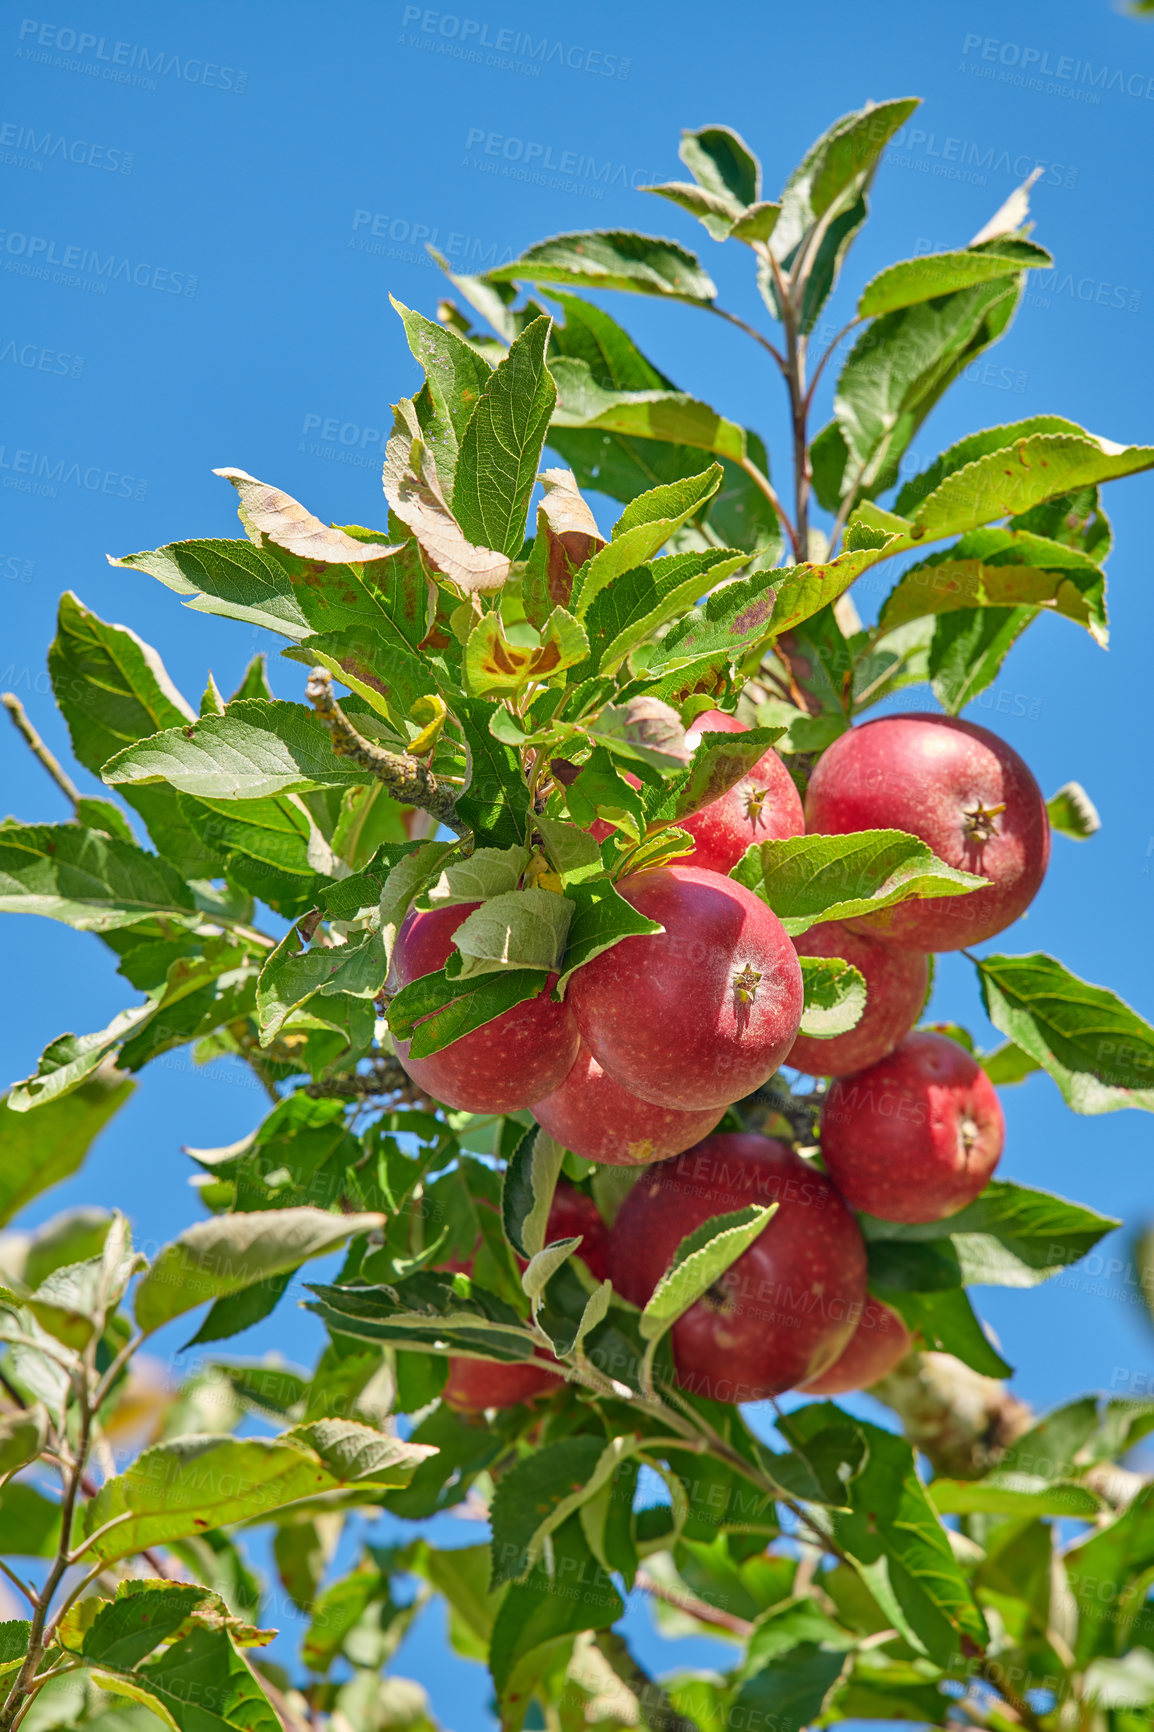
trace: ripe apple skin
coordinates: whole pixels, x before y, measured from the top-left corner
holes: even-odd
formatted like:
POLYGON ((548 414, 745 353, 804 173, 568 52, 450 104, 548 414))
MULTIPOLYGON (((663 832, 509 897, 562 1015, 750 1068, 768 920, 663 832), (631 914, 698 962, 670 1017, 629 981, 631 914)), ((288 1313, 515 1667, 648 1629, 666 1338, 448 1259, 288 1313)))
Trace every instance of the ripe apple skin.
POLYGON ((913 1339, 903 1320, 890 1307, 870 1297, 852 1338, 840 1356, 826 1371, 798 1386, 800 1391, 813 1395, 830 1396, 867 1388, 889 1374, 911 1349, 913 1339))
POLYGON ((823 1372, 839 1357, 852 1337, 866 1299, 866 1252, 858 1226, 833 1184, 782 1143, 752 1134, 720 1133, 640 1177, 623 1204, 610 1235, 610 1274, 616 1289, 634 1304, 645 1305, 683 1238, 708 1219, 755 1204, 779 1203, 778 1211, 766 1228, 706 1296, 691 1307, 672 1328, 673 1355, 681 1387, 717 1400, 736 1403, 769 1398, 823 1372))
POLYGON ((657 1105, 623 1088, 607 1075, 590 1052, 582 1044, 576 1062, 560 1088, 532 1107, 533 1116, 555 1140, 585 1159, 616 1166, 641 1166, 672 1157, 707 1136, 723 1115, 724 1107, 711 1107, 691 1113, 657 1105))
POLYGON ((929 983, 929 959, 924 953, 891 947, 869 934, 840 921, 816 925, 793 940, 799 956, 840 958, 860 970, 866 984, 866 1004, 858 1023, 844 1034, 822 1039, 800 1034, 785 1062, 799 1070, 815 1076, 840 1076, 864 1069, 892 1051, 916 1023, 926 1000, 929 983))
MULTIPOLYGON (((550 975, 539 996, 515 1006, 432 1056, 416 1059, 409 1057, 409 1040, 395 1040, 396 1051, 407 1073, 422 1090, 449 1107, 476 1112, 499 1113, 520 1110, 543 1098, 561 1083, 576 1058, 579 1039, 576 1023, 568 1005, 552 1003, 550 996, 557 978, 550 975)), ((479 902, 422 911, 412 910, 399 930, 392 960, 392 974, 398 989, 443 967, 453 948, 453 933, 479 902)))
POLYGON ((995 1088, 977 1062, 954 1039, 929 1031, 916 1031, 873 1067, 832 1082, 822 1107, 821 1145, 827 1171, 852 1208, 895 1222, 918 1224, 945 1218, 965 1207, 981 1192, 998 1163, 1004 1142, 1004 1120, 995 1088))
MULTIPOLYGON (((786 767, 771 747, 743 778, 705 808, 678 822, 696 841, 694 853, 680 857, 679 863, 727 874, 754 842, 804 834, 805 822, 801 799, 786 767)), ((695 750, 704 732, 740 733, 748 731, 746 724, 721 711, 708 711, 696 718, 686 736, 687 747, 695 750)))
POLYGON ((888 942, 928 952, 965 948, 1000 933, 1023 913, 1041 885, 1049 859, 1049 825, 1043 796, 1027 765, 1005 741, 976 724, 941 715, 913 714, 882 718, 851 729, 834 741, 819 761, 808 784, 805 807, 807 831, 834 834, 893 827, 918 836, 947 864, 990 878, 989 886, 962 896, 908 900, 862 922, 888 942))
MULTIPOLYGON (((461 1412, 514 1406, 558 1389, 561 1379, 541 1365, 529 1362, 504 1363, 451 1356, 443 1400, 461 1412)), ((556 1187, 546 1226, 546 1243, 580 1234, 583 1242, 573 1254, 584 1262, 597 1282, 607 1278, 609 1259, 609 1232, 592 1198, 561 1179, 556 1187)), ((456 1272, 471 1273, 472 1255, 464 1262, 457 1260, 446 1266, 456 1272)))
POLYGON ((461 1412, 478 1412, 487 1409, 502 1409, 518 1405, 561 1387, 561 1378, 533 1362, 504 1363, 452 1356, 449 1361, 449 1369, 442 1396, 447 1405, 461 1412))
POLYGON ((779 921, 760 900, 738 883, 703 869, 676 864, 618 880, 617 891, 635 908, 664 927, 662 934, 628 936, 575 972, 567 993, 585 1045, 612 1079, 642 1099, 686 1112, 722 1107, 753 1092, 773 1073, 796 1039, 802 1008, 802 981, 797 956, 779 921))

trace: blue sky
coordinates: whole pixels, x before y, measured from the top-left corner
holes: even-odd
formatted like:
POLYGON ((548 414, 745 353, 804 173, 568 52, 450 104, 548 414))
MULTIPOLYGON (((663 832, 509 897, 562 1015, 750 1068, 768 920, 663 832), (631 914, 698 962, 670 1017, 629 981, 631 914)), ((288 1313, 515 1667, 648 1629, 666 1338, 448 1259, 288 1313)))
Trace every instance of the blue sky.
MULTIPOLYGON (((1060 412, 1117 441, 1147 440, 1154 277, 1148 168, 1154 108, 1154 30, 1104 5, 1000 3, 701 7, 464 0, 456 13, 397 3, 92 5, 36 10, 7 9, 0 29, 3 312, 0 316, 0 684, 16 689, 51 744, 67 757, 67 736, 51 705, 44 658, 61 589, 148 638, 193 703, 210 667, 227 693, 255 649, 268 648, 277 693, 298 697, 304 673, 264 634, 181 610, 171 593, 103 558, 187 536, 237 534, 232 491, 211 469, 232 464, 288 489, 326 520, 384 523, 378 471, 390 407, 418 378, 387 294, 431 314, 443 281, 422 248, 430 239, 470 270, 511 256, 544 234, 584 227, 635 227, 675 236, 702 253, 729 308, 765 321, 743 250, 717 247, 688 216, 632 188, 678 175, 679 127, 733 124, 762 156, 768 197, 827 123, 867 99, 920 94, 926 103, 891 149, 831 318, 885 262, 966 241, 1037 163, 1036 234, 1054 253, 1001 347, 956 388, 914 442, 922 462, 966 431, 1039 412, 1060 412)), ((1085 846, 1057 838, 1048 882, 1006 950, 1045 949, 1154 1014, 1149 962, 1154 893, 1154 819, 1148 771, 1150 592, 1143 535, 1153 486, 1146 476, 1106 491, 1117 543, 1108 565, 1113 632, 1109 659, 1067 621, 1036 624, 971 716, 1003 733, 1028 760, 1047 794, 1075 777, 1102 812, 1103 831, 1085 846)), ((182 1144, 213 1147, 247 1133, 262 1112, 261 1094, 222 1066, 195 1074, 179 1055, 153 1067, 80 1176, 42 1201, 30 1221, 81 1201, 126 1206, 143 1241, 162 1242, 190 1218, 182 1144)), ((977 1295, 1029 1400, 1042 1405, 1088 1389, 1154 1389, 1154 1344, 1119 1232, 1091 1265, 1031 1294, 993 1290, 977 1295)), ((1008 1093, 1004 1175, 1064 1192, 1133 1223, 1150 1208, 1149 1121, 1134 1113, 1074 1119, 1046 1077, 1008 1093)), ((99 943, 44 922, 10 918, 3 1016, 6 1076, 23 1077, 55 1034, 99 1028, 131 999, 99 943)), ((742 335, 688 309, 614 297, 614 310, 677 383, 766 435, 780 480, 788 473, 779 381, 742 335)), ((450 1719, 484 1700, 477 1669, 444 1662, 439 1627, 425 1625, 406 1660, 450 1719)), ((12 739, 5 748, 3 809, 26 819, 66 817, 62 799, 12 739)), ((991 1041, 966 964, 944 958, 934 1006, 991 1041)), ((310 1321, 285 1308, 237 1347, 309 1353, 310 1321)), ((659 1667, 672 1652, 642 1630, 640 1643, 659 1667)))

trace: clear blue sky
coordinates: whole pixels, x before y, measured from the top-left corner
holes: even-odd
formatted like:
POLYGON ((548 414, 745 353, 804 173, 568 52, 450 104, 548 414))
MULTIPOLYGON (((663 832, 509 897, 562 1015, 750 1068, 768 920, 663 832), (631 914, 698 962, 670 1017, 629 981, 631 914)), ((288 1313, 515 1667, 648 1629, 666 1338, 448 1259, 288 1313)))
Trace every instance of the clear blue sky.
MULTIPOLYGON (((678 174, 678 128, 726 121, 762 155, 768 197, 828 121, 868 99, 920 93, 926 102, 877 179, 873 218, 845 271, 842 303, 890 259, 967 241, 1036 163, 1036 235, 1057 255, 989 365, 958 386, 915 443, 922 460, 976 427, 1056 411, 1118 441, 1148 441, 1154 253, 1148 216, 1154 95, 1154 28, 1089 3, 848 4, 700 6, 467 0, 454 13, 381 0, 69 5, 23 0, 0 23, 3 313, 0 317, 0 684, 16 689, 55 749, 68 754, 44 673, 58 593, 65 588, 152 641, 193 703, 210 667, 227 693, 255 648, 269 648, 277 693, 297 697, 304 674, 259 633, 189 612, 152 580, 108 568, 103 557, 194 535, 238 534, 231 489, 210 470, 234 464, 287 489, 327 520, 381 524, 381 431, 417 376, 387 292, 431 314, 442 281, 422 249, 429 238, 474 270, 561 229, 627 226, 673 235, 701 251, 734 311, 764 317, 750 275, 687 216, 631 187, 678 174)), ((1103 832, 1081 847, 1057 838, 1048 882, 1006 949, 1045 949, 1154 1014, 1149 965, 1154 889, 1147 652, 1154 616, 1143 535, 1153 487, 1147 476, 1106 491, 1118 543, 1109 563, 1114 638, 1109 660, 1072 624, 1043 620, 1012 653, 992 694, 969 713, 1012 740, 1049 793, 1071 777, 1084 782, 1102 813, 1103 832)), ((82 1201, 125 1206, 145 1242, 170 1237, 191 1215, 182 1145, 214 1146, 244 1135, 263 1111, 260 1094, 220 1067, 195 1074, 178 1057, 153 1068, 80 1177, 45 1198, 30 1220, 82 1201)), ((1154 1334, 1143 1320, 1121 1232, 1093 1266, 1031 1294, 991 1290, 977 1296, 1031 1402, 1154 1380, 1154 1334)), ((1045 1076, 1009 1093, 1005 1175, 1065 1192, 1133 1222, 1150 1208, 1150 1121, 1135 1113, 1074 1119, 1045 1076)), ((21 1078, 55 1034, 99 1028, 132 998, 100 943, 49 923, 8 919, 3 1070, 21 1078)), ((615 297, 614 310, 680 385, 764 433, 786 473, 779 383, 741 335, 686 309, 615 297)), ((426 1626, 400 1666, 422 1677, 451 1724, 479 1723, 481 1673, 440 1656, 440 1630, 426 1626)), ((25 819, 66 817, 60 797, 13 739, 5 738, 3 808, 25 819)), ((989 1038, 965 964, 946 958, 933 1008, 989 1038)), ((310 1322, 285 1307, 237 1348, 310 1352, 310 1322)), ((659 1668, 672 1654, 636 1617, 642 1648, 659 1668)))

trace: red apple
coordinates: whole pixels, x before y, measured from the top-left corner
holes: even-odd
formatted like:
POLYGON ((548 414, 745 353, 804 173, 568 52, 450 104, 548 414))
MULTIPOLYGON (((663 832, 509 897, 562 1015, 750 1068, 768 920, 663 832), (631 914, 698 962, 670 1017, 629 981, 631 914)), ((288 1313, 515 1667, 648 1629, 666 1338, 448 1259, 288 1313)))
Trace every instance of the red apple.
MULTIPOLYGON (((562 1379, 539 1364, 529 1362, 505 1363, 451 1356, 443 1397, 449 1405, 463 1411, 511 1407, 557 1389, 562 1379)), ((609 1255, 609 1232, 592 1198, 561 1179, 556 1187, 546 1226, 545 1242, 581 1235, 582 1243, 573 1254, 584 1262, 597 1282, 607 1278, 609 1255)), ((473 1257, 442 1266, 455 1272, 471 1273, 473 1257)))
POLYGON ((892 1053, 864 1071, 833 1081, 821 1109, 821 1148, 827 1171, 852 1208, 892 1221, 917 1225, 950 1216, 966 1206, 981 1192, 999 1161, 1004 1141, 1004 1120, 995 1087, 971 1055, 955 1041, 932 1031, 912 1032, 892 1053))
POLYGON ((1022 914, 1040 887, 1049 858, 1049 827, 1043 795, 1026 764, 1008 744, 981 726, 942 715, 910 714, 882 718, 851 729, 832 743, 818 763, 808 785, 805 810, 809 832, 841 834, 877 828, 899 829, 918 836, 947 864, 988 878, 989 886, 966 895, 907 901, 869 918, 869 928, 890 942, 926 952, 969 947, 1002 931, 1022 914))
POLYGON ((546 1243, 579 1235, 582 1242, 573 1255, 582 1260, 597 1281, 605 1279, 608 1273, 609 1249, 609 1231, 593 1199, 561 1179, 557 1185, 546 1224, 546 1243))
POLYGON ((837 1395, 848 1391, 867 1388, 889 1374, 912 1347, 913 1339, 903 1320, 889 1307, 870 1297, 850 1342, 836 1361, 826 1371, 798 1386, 803 1393, 825 1396, 837 1395))
MULTIPOLYGON (((804 834, 805 822, 801 799, 786 767, 773 749, 768 749, 751 770, 720 797, 690 817, 677 821, 697 842, 693 853, 679 858, 681 863, 727 874, 754 842, 804 834)), ((695 751, 704 732, 748 732, 746 724, 721 711, 708 711, 697 717, 686 737, 686 746, 695 751)))
POLYGON ((464 1412, 509 1408, 561 1388, 562 1378, 534 1362, 503 1363, 454 1356, 450 1358, 448 1376, 442 1394, 443 1400, 452 1408, 464 1412))
POLYGON ((923 953, 891 947, 878 939, 838 921, 816 925, 792 941, 800 956, 840 958, 859 969, 866 983, 866 1005, 857 1024, 844 1034, 827 1038, 799 1035, 785 1062, 794 1068, 815 1076, 840 1076, 865 1068, 891 1052, 917 1021, 925 1003, 929 984, 929 958, 923 953))
POLYGON ((723 1402, 747 1402, 776 1395, 827 1369, 848 1345, 866 1301, 866 1250, 857 1224, 831 1182, 781 1142, 751 1134, 720 1133, 639 1178, 622 1205, 610 1237, 610 1272, 615 1288, 634 1304, 645 1305, 683 1238, 710 1218, 757 1204, 778 1203, 778 1211, 763 1232, 701 1300, 674 1324, 672 1346, 679 1382, 685 1388, 723 1402))
POLYGON ((659 1106, 625 1089, 610 1078, 583 1044, 576 1062, 562 1086, 533 1107, 533 1116, 554 1139, 581 1157, 609 1165, 638 1166, 669 1158, 694 1144, 711 1131, 723 1115, 723 1106, 690 1112, 659 1106))
POLYGON ((676 864, 618 880, 617 891, 635 908, 664 927, 662 934, 629 936, 591 960, 573 974, 568 996, 585 1044, 611 1079, 646 1101, 685 1112, 722 1107, 755 1091, 775 1070, 795 1041, 802 1008, 802 980, 796 954, 778 919, 759 899, 738 883, 701 869, 676 864))
MULTIPOLYGON (((449 1107, 476 1112, 499 1113, 522 1110, 550 1093, 562 1082, 576 1059, 579 1037, 573 1014, 566 1003, 554 1003, 550 996, 557 979, 551 975, 539 995, 516 1006, 429 1057, 414 1059, 409 1056, 409 1040, 395 1040, 397 1053, 408 1074, 422 1090, 449 1107)), ((392 973, 398 988, 443 967, 453 948, 453 935, 463 920, 481 904, 468 904, 410 912, 398 933, 392 960, 392 973)))

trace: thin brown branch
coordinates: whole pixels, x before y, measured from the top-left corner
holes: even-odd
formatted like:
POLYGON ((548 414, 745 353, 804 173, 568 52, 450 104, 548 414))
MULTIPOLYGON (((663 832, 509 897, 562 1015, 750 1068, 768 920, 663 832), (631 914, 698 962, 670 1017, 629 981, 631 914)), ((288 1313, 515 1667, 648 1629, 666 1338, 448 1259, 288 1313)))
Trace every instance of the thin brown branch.
POLYGON ((861 322, 860 318, 856 315, 841 328, 821 356, 810 380, 805 398, 805 405, 807 412, 812 405, 813 397, 823 372, 828 362, 845 336, 861 322))
POLYGON ((804 557, 797 532, 769 478, 753 463, 752 459, 745 457, 740 460, 740 466, 750 477, 769 502, 782 525, 788 534, 795 558, 799 560, 804 557))
POLYGON ((82 797, 80 791, 43 740, 27 715, 22 703, 14 693, 6 692, 0 695, 0 701, 8 712, 14 725, 38 760, 75 810, 82 797))
POLYGON ((752 1634, 754 1625, 747 1620, 718 1608, 688 1592, 667 1587, 651 1576, 643 1569, 639 1569, 635 1578, 637 1586, 650 1595, 688 1614, 700 1622, 724 1629, 744 1640, 752 1634))
POLYGON ((707 310, 739 329, 768 351, 784 374, 787 365, 785 357, 773 343, 754 327, 736 315, 714 304, 710 304, 707 310))
POLYGON ((375 1096, 399 1095, 411 1104, 425 1104, 427 1097, 417 1092, 399 1060, 391 1054, 376 1054, 370 1059, 370 1070, 322 1077, 317 1081, 305 1085, 304 1092, 311 1099, 335 1099, 353 1101, 375 1096))

